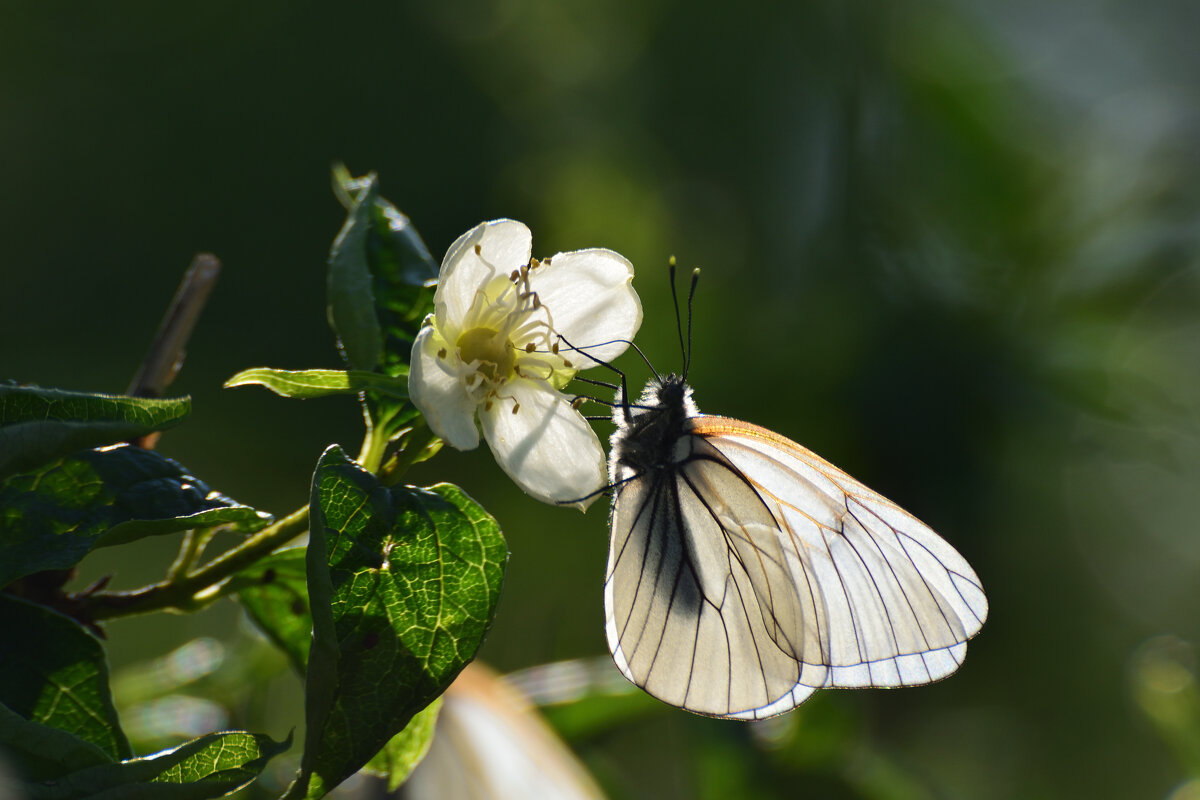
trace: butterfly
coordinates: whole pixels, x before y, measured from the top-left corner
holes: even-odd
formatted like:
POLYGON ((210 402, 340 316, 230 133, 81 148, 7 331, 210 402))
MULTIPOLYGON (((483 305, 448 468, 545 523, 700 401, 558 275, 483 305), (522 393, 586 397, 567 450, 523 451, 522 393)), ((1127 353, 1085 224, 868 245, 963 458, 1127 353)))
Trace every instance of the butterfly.
MULTIPOLYGON (((610 448, 611 538, 604 592, 607 641, 616 665, 627 679, 658 699, 694 713, 725 718, 760 719, 792 710, 819 688, 899 687, 926 684, 949 676, 964 662, 967 641, 981 629, 989 608, 981 582, 967 561, 923 522, 802 446, 765 428, 731 418, 700 414, 684 376, 669 375, 651 379, 637 402, 629 402, 623 380, 611 415, 616 426, 610 448)), ((690 346, 685 346, 685 376, 690 346)))

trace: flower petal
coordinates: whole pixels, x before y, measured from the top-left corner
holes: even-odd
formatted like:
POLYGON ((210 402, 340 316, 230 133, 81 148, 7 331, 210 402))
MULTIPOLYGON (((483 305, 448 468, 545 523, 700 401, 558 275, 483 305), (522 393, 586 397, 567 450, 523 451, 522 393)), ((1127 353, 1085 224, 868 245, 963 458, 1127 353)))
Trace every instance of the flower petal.
POLYGON ((530 260, 532 236, 528 228, 522 223, 513 220, 501 219, 480 224, 461 236, 450 246, 443 261, 435 294, 435 313, 440 323, 456 330, 460 329, 478 291, 495 277, 508 274, 528 264, 530 260))
POLYGON ((424 416, 431 430, 456 449, 465 450, 473 449, 479 445, 479 433, 474 421, 476 402, 467 392, 455 368, 466 369, 450 352, 447 357, 438 357, 438 351, 449 348, 433 327, 424 327, 414 342, 409 375, 409 396, 424 416))
POLYGON ((568 399, 541 381, 518 379, 505 385, 503 400, 493 402, 491 410, 480 409, 480 419, 484 434, 501 468, 528 494, 546 503, 572 503, 582 510, 587 508, 607 482, 604 454, 594 430, 571 405, 568 399), (514 414, 514 401, 519 404, 514 414))
MULTIPOLYGON (((531 274, 531 288, 552 314, 555 329, 572 344, 602 361, 610 361, 625 351, 628 343, 616 339, 631 340, 641 324, 642 310, 639 298, 632 286, 633 268, 629 261, 612 250, 596 248, 557 254, 544 262, 531 274)), ((596 365, 589 358, 571 359, 580 370, 596 365)))

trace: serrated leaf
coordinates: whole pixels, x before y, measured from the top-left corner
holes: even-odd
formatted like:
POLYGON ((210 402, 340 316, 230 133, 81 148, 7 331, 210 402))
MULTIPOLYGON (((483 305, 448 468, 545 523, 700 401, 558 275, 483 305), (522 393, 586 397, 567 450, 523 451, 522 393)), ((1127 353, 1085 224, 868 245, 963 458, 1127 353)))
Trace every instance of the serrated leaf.
POLYGON ((295 371, 267 368, 251 368, 238 373, 225 382, 225 388, 249 385, 260 385, 282 396, 303 399, 335 395, 357 394, 367 389, 402 401, 408 398, 407 371, 406 366, 398 377, 394 377, 357 370, 344 371, 317 369, 295 371))
POLYGON ((307 729, 301 781, 311 776, 307 797, 318 798, 365 764, 422 709, 440 695, 475 654, 493 618, 507 558, 507 546, 494 519, 456 487, 444 483, 426 490, 409 487, 386 488, 333 445, 322 457, 315 472, 310 507, 310 539, 307 562, 313 629, 306 684, 307 729))
POLYGON ((246 533, 268 525, 272 517, 217 493, 174 461, 154 451, 127 445, 85 450, 0 482, 0 588, 25 575, 48 569, 64 569, 75 565, 94 548, 113 545, 148 536, 173 533, 183 530, 229 524, 246 533))
MULTIPOLYGON (((77 622, 48 608, 7 595, 0 595, 0 642, 5 643, 0 653, 0 703, 24 719, 63 731, 95 746, 111 761, 129 757, 131 753, 128 742, 121 730, 110 693, 106 658, 100 642, 77 622)), ((58 754, 41 754, 57 759, 58 754)))
POLYGON ((381 363, 383 355, 383 332, 376 314, 372 285, 373 279, 368 263, 367 249, 376 195, 375 181, 371 179, 355 199, 344 224, 332 246, 329 258, 327 281, 329 322, 338 339, 343 356, 352 369, 371 371, 381 363))
POLYGON ((426 755, 432 743, 437 721, 443 699, 439 697, 411 718, 407 726, 395 736, 364 766, 363 771, 387 778, 388 792, 395 792, 426 755))
POLYGON ((154 399, 118 396, 21 386, 0 385, 0 479, 21 471, 32 469, 44 463, 84 448, 106 445, 137 438, 179 424, 190 412, 190 398, 154 399))
POLYGON ((27 719, 0 703, 0 751, 8 754, 7 766, 17 768, 26 780, 40 780, 67 774, 88 767, 110 763, 114 760, 97 746, 70 733, 27 719))
POLYGON ((269 760, 290 747, 290 735, 285 742, 276 742, 265 735, 235 731, 208 734, 171 749, 146 757, 81 770, 54 781, 27 787, 28 800, 83 800, 201 800, 223 796, 247 785, 259 775, 269 760))

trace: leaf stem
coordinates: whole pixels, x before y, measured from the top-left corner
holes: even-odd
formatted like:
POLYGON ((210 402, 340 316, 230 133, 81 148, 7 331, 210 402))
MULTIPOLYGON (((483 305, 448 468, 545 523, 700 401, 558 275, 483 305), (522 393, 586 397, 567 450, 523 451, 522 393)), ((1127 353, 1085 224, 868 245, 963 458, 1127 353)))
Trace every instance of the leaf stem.
POLYGON ((222 581, 288 542, 308 528, 308 507, 307 505, 253 535, 236 547, 224 553, 194 572, 175 575, 160 583, 125 592, 99 592, 91 595, 84 601, 84 612, 90 620, 100 620, 161 610, 191 611, 210 602, 219 595, 211 592, 204 598, 196 597, 204 590, 222 581))
POLYGON ((169 568, 167 574, 167 582, 174 583, 187 575, 190 571, 215 533, 215 529, 210 528, 205 530, 191 529, 185 531, 176 559, 169 568))
POLYGON ((436 450, 431 451, 426 448, 437 438, 422 418, 418 418, 405 436, 402 449, 395 454, 385 466, 380 476, 381 481, 386 485, 395 485, 413 465, 430 457, 436 450))
POLYGON ((365 469, 374 474, 378 474, 388 442, 384 425, 373 423, 369 413, 365 412, 364 416, 367 421, 367 427, 358 459, 359 464, 365 469))

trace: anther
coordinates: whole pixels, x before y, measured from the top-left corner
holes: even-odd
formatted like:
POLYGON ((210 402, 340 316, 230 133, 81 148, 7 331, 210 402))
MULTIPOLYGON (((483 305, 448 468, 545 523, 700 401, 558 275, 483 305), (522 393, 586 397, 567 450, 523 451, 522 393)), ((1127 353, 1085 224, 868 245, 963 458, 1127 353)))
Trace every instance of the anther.
POLYGON ((551 352, 556 356, 559 352, 559 344, 557 341, 552 344, 551 348, 551 352))
POLYGON ((518 270, 513 270, 509 277, 510 282, 516 283, 520 280, 520 275, 518 270))
POLYGON ((481 245, 479 244, 475 244, 474 247, 474 251, 477 256, 481 255, 481 245))
POLYGON ((531 341, 525 347, 525 352, 529 353, 533 353, 535 351, 536 347, 535 343, 531 341))
POLYGON ((493 406, 493 400, 489 399, 485 401, 485 411, 490 411, 493 406))
POLYGON ((577 396, 571 401, 570 405, 573 410, 577 410, 586 402, 586 398, 581 396, 577 396))
POLYGON ((563 361, 564 366, 569 369, 574 367, 573 366, 572 362, 564 358, 563 361))
POLYGON ((438 358, 445 359, 447 356, 447 352, 446 348, 440 348, 437 354, 438 358))
POLYGON ((514 406, 513 407, 512 412, 514 415, 518 413, 520 406, 518 402, 514 402, 514 406))

